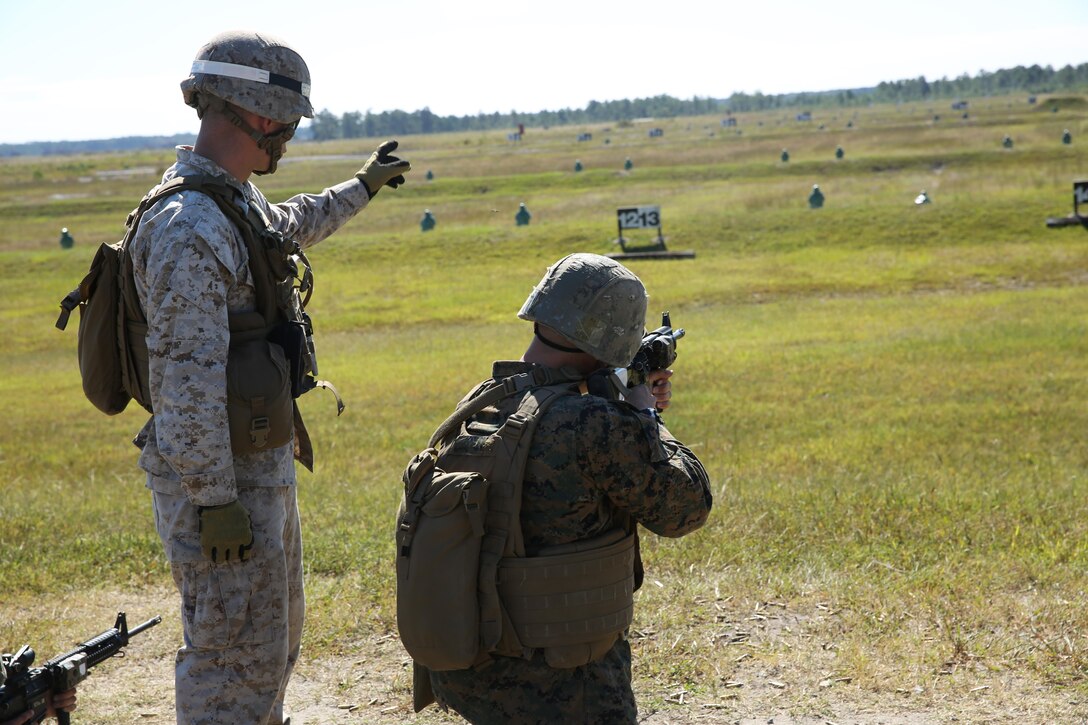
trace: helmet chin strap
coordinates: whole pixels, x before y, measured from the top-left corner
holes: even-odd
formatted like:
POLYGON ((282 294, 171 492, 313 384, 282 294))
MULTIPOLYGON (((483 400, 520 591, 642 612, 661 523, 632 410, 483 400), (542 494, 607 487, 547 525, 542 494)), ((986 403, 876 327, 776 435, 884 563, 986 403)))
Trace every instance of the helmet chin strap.
POLYGON ((293 136, 301 119, 297 120, 292 124, 271 134, 263 134, 256 130, 228 104, 223 110, 230 122, 253 139, 257 146, 268 153, 270 161, 268 167, 263 170, 254 170, 255 174, 260 175, 273 174, 277 169, 278 161, 283 157, 286 144, 293 136))
POLYGON ((540 328, 538 323, 534 322, 534 336, 545 345, 556 350, 567 353, 580 353, 584 354, 584 351, 575 347, 564 346, 549 340, 540 334, 540 328))

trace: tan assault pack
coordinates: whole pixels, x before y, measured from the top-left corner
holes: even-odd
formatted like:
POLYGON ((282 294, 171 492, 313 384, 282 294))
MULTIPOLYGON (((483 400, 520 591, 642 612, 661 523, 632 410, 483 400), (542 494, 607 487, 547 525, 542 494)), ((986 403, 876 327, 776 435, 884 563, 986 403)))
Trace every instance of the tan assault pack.
POLYGON ((484 663, 494 654, 529 658, 540 649, 551 667, 578 667, 603 656, 632 623, 633 593, 641 576, 634 523, 596 539, 526 555, 520 524, 522 484, 530 443, 539 418, 558 397, 581 394, 579 377, 541 367, 497 382, 489 381, 468 396, 432 436, 427 449, 414 457, 403 474, 404 496, 397 518, 397 615, 400 638, 414 661, 414 705, 417 712, 433 702, 427 671, 461 670, 484 663), (507 397, 525 392, 518 409, 496 427, 469 423, 470 418, 507 397), (454 440, 472 438, 454 451, 454 440))
MULTIPOLYGON (((244 454, 278 447, 290 441, 294 429, 297 458, 312 470, 312 447, 293 399, 316 386, 335 390, 328 382, 318 380, 310 320, 304 309, 314 286, 309 263, 296 241, 284 239, 253 206, 235 204, 238 192, 220 179, 209 175, 177 177, 151 190, 126 220, 126 234, 120 242, 101 244, 81 284, 63 299, 56 327, 64 331, 73 310, 80 309, 77 350, 84 394, 97 409, 111 416, 122 412, 132 400, 153 413, 148 381, 147 322, 137 297, 128 247, 146 210, 163 198, 182 191, 196 190, 210 197, 240 232, 246 244, 257 300, 257 311, 229 315, 230 341, 227 365, 228 416, 233 453, 244 454)), ((338 412, 344 408, 337 393, 338 412)))

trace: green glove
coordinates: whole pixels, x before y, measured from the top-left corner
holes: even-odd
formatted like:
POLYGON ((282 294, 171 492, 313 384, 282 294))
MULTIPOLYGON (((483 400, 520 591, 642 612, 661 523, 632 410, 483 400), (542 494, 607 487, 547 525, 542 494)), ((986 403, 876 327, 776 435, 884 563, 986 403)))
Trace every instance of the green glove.
POLYGON ((247 549, 252 548, 253 538, 249 513, 238 500, 226 504, 199 508, 199 525, 202 553, 214 562, 221 561, 226 562, 232 558, 232 554, 239 560, 244 560, 247 549))
POLYGON ((405 182, 403 174, 411 169, 410 162, 391 155, 398 147, 398 141, 390 140, 379 145, 355 176, 362 181, 371 199, 385 185, 395 188, 405 182))

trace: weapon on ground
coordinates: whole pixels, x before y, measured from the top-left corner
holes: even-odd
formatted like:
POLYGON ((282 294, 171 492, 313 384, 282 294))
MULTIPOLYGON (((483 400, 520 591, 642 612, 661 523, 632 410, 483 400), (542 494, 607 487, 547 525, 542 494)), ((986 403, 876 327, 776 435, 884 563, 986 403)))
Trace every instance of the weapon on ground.
MULTIPOLYGON (((36 653, 26 644, 13 655, 3 654, 3 662, 8 675, 0 689, 0 721, 5 721, 31 711, 35 714, 29 723, 40 723, 46 716, 51 693, 59 693, 73 688, 87 677, 92 668, 110 657, 124 655, 123 648, 128 645, 130 638, 162 622, 161 617, 157 616, 129 630, 125 612, 119 612, 114 626, 68 652, 53 658, 40 667, 31 667, 36 653)), ((59 725, 70 724, 70 714, 59 710, 56 714, 59 725)))
POLYGON ((677 341, 686 334, 683 328, 673 329, 669 312, 665 310, 662 314, 662 326, 644 336, 633 361, 627 368, 627 386, 631 388, 647 382, 650 372, 667 369, 677 358, 677 341))

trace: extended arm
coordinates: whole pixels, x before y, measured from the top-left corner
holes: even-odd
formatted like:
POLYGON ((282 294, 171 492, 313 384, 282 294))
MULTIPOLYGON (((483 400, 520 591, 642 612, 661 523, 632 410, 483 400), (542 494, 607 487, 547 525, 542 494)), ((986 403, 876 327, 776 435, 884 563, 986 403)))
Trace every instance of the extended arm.
POLYGON ((250 186, 249 192, 255 203, 258 203, 275 228, 296 241, 305 249, 327 238, 364 208, 384 185, 395 187, 404 182, 403 174, 411 169, 409 162, 390 155, 396 148, 398 142, 388 141, 379 146, 353 178, 328 188, 317 194, 299 194, 282 203, 270 204, 250 186))

